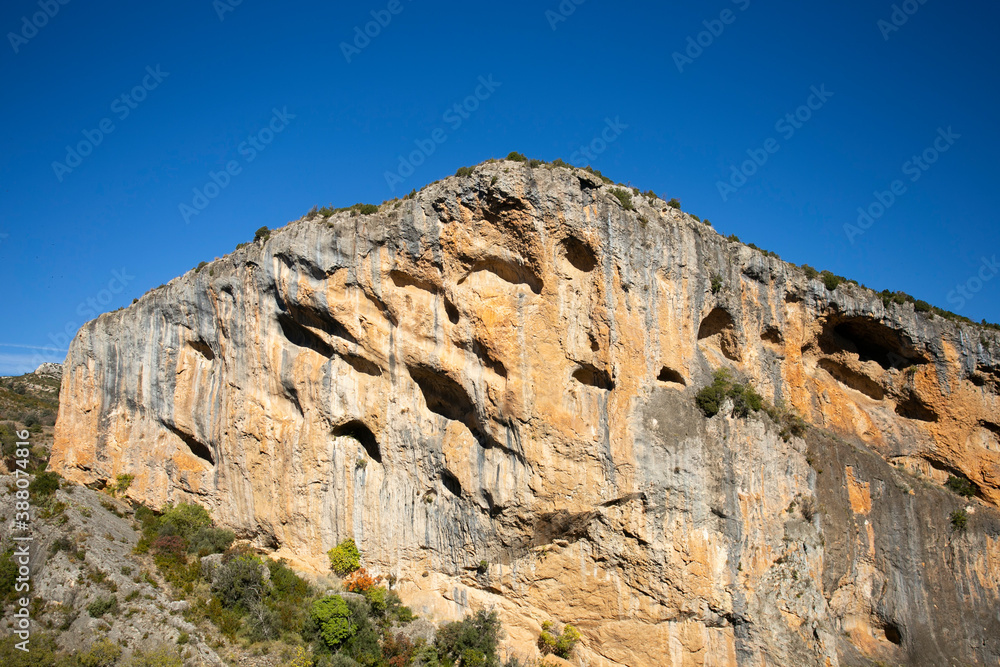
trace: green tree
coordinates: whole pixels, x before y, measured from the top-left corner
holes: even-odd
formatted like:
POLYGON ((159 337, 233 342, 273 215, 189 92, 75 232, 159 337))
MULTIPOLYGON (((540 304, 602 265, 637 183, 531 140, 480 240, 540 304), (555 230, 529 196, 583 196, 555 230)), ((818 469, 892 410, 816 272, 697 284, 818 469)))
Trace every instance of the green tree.
POLYGON ((335 649, 350 638, 357 630, 351 620, 351 611, 344 599, 338 595, 333 595, 316 600, 312 605, 311 616, 318 626, 320 636, 325 644, 331 649, 335 649))
POLYGON ((96 641, 84 652, 77 656, 77 660, 81 667, 111 667, 115 665, 123 650, 116 644, 105 638, 101 638, 96 641))
POLYGON ((234 558, 220 567, 214 578, 212 589, 224 606, 236 608, 242 611, 247 611, 255 604, 260 603, 264 595, 266 586, 263 576, 263 565, 258 558, 248 555, 244 555, 234 558))
POLYGON ((501 627, 497 612, 480 610, 474 614, 466 616, 463 620, 450 623, 439 628, 435 640, 435 646, 444 662, 458 663, 464 666, 465 657, 482 655, 482 662, 476 663, 488 667, 498 667, 497 647, 500 639, 501 627))
POLYGON ((204 507, 193 503, 181 503, 175 506, 171 504, 166 505, 162 514, 156 522, 156 534, 160 536, 177 535, 188 540, 202 528, 211 526, 212 522, 210 515, 204 507))
POLYGON ((328 552, 331 563, 331 567, 334 572, 340 576, 346 576, 355 571, 360 567, 361 559, 360 553, 353 539, 348 539, 343 541, 328 552))

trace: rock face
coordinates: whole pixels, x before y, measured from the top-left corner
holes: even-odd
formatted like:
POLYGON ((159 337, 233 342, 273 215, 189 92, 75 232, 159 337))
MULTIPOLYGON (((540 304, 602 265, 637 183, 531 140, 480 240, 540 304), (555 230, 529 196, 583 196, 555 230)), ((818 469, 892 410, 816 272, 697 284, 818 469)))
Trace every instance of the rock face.
POLYGON ((634 194, 628 211, 605 183, 585 171, 500 161, 429 186, 411 199, 383 205, 377 214, 300 220, 83 327, 66 358, 52 467, 76 481, 98 485, 124 472, 135 476, 129 495, 155 506, 175 499, 202 502, 216 518, 302 567, 325 568, 325 551, 344 538, 355 538, 370 569, 397 577, 400 593, 419 612, 447 619, 484 604, 502 611, 512 644, 529 651, 542 621, 572 622, 584 635, 573 662, 583 665, 862 665, 874 658, 917 665, 1000 664, 1000 340, 996 334, 884 303, 872 292, 846 283, 830 291, 796 267, 727 239, 661 201, 634 194), (694 394, 722 366, 748 378, 771 401, 794 407, 814 428, 787 441, 764 415, 737 420, 727 410, 707 421, 695 407, 694 394), (978 497, 966 500, 941 487, 950 474, 969 479, 978 497), (969 526, 958 532, 948 517, 963 507, 969 526))

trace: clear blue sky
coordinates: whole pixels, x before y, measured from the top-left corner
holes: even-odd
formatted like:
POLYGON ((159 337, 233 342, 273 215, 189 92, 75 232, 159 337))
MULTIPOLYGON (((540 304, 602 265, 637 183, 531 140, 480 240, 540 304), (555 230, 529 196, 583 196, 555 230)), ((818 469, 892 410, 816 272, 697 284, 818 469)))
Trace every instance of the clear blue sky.
POLYGON ((559 1, 484 3, 397 1, 352 3, 244 1, 219 16, 223 0, 124 3, 42 0, 54 17, 36 16, 37 32, 22 22, 41 11, 38 0, 7 0, 0 10, 0 69, 5 97, 0 135, 0 279, 4 284, 0 325, 0 374, 22 372, 44 358, 61 360, 65 354, 12 346, 65 347, 66 336, 97 311, 114 309, 205 260, 224 255, 262 226, 279 227, 316 204, 378 203, 491 157, 517 150, 540 159, 566 158, 601 135, 608 118, 625 126, 591 163, 611 178, 682 200, 684 209, 711 219, 719 230, 778 253, 785 259, 834 271, 878 289, 898 289, 977 320, 1000 321, 1000 276, 968 283, 1000 249, 1000 229, 996 223, 1000 126, 997 122, 1000 5, 980 0, 957 5, 927 0, 891 33, 877 24, 892 19, 893 1, 806 3, 719 0, 705 3, 562 2, 573 14, 559 17, 559 1), (187 223, 178 208, 232 160, 239 172, 187 223), (445 140, 392 192, 384 175, 438 130, 445 140), (901 194, 872 225, 850 239, 844 228, 896 181, 901 194), (719 187, 748 156, 747 150, 768 158, 742 186, 721 196, 719 187), (69 172, 52 164, 67 163, 67 147, 96 136, 102 125, 114 128, 69 172), (360 52, 343 53, 374 12, 392 18, 360 52), (703 50, 679 68, 675 56, 706 30, 705 21, 720 35, 702 34, 703 50), (775 124, 810 100, 815 108, 798 127, 775 124), (279 130, 260 151, 245 142, 273 123, 279 130), (483 98, 464 118, 450 108, 478 91, 483 98), (928 149, 937 160, 925 169, 903 164, 928 149), (833 94, 824 101, 810 97, 813 85, 833 94), (933 148, 940 128, 955 136, 933 148), (274 109, 295 118, 273 119, 274 109), (481 88, 479 77, 500 85, 481 88))

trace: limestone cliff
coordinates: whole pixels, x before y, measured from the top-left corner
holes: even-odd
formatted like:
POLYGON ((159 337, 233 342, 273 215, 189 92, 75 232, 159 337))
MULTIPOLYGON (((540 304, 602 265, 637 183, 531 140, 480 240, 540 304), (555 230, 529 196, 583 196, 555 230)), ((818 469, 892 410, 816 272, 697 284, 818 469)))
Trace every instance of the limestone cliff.
POLYGON ((513 643, 530 647, 543 620, 575 623, 584 636, 574 661, 582 665, 856 665, 873 658, 923 665, 1000 663, 1000 339, 995 333, 883 302, 872 292, 846 283, 831 291, 798 268, 723 237, 662 201, 634 194, 629 211, 605 183, 586 171, 499 161, 428 186, 413 198, 383 205, 377 214, 299 220, 84 326, 71 345, 63 377, 53 467, 74 480, 97 485, 122 473, 136 475, 129 494, 149 504, 191 499, 209 507, 215 518, 304 567, 323 568, 325 550, 348 536, 356 539, 372 569, 397 576, 400 593, 420 612, 451 618, 482 604, 502 610, 513 643), (769 400, 794 407, 814 428, 785 442, 767 416, 703 418, 693 396, 723 365, 750 379, 769 400), (969 479, 978 496, 966 501, 941 486, 950 474, 969 479), (966 506, 966 531, 954 531, 948 516, 966 506))

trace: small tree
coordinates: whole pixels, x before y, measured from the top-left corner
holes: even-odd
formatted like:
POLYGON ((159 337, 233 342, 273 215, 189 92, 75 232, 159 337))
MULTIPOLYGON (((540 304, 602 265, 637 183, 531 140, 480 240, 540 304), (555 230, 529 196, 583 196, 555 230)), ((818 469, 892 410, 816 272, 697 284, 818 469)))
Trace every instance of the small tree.
POLYGON ((270 231, 267 226, 261 226, 255 233, 254 240, 255 242, 261 240, 261 239, 266 240, 270 237, 270 231))
POLYGON ((971 482, 967 479, 951 475, 945 483, 945 486, 957 494, 964 497, 970 498, 975 495, 975 488, 971 482))
POLYGON ((106 638, 101 638, 96 641, 84 652, 78 655, 76 659, 81 667, 111 667, 116 664, 123 650, 120 647, 106 638))
POLYGON ((538 648, 544 654, 552 654, 567 660, 571 652, 582 636, 575 627, 569 624, 565 625, 562 631, 559 635, 554 635, 551 631, 554 625, 548 621, 542 623, 542 630, 538 640, 538 648))
POLYGON ((440 655, 445 661, 458 662, 464 666, 467 657, 476 660, 482 655, 483 662, 474 664, 491 665, 499 665, 496 652, 500 637, 501 625, 496 611, 488 612, 479 609, 475 614, 467 616, 462 620, 442 626, 436 634, 435 645, 440 655))
POLYGON ((625 211, 635 210, 632 200, 632 194, 628 191, 622 188, 610 188, 610 193, 618 199, 625 211))
POLYGON ((347 539, 328 551, 332 570, 341 577, 347 576, 360 568, 361 555, 353 539, 347 539))
POLYGON ((243 555, 233 559, 221 566, 215 575, 212 589, 224 606, 238 608, 245 611, 249 610, 262 601, 266 587, 263 572, 263 564, 255 556, 243 555))
POLYGON ((323 641, 329 648, 334 649, 349 639, 357 631, 351 621, 351 611, 343 598, 337 595, 332 595, 313 602, 311 613, 313 619, 319 628, 319 632, 323 641))

